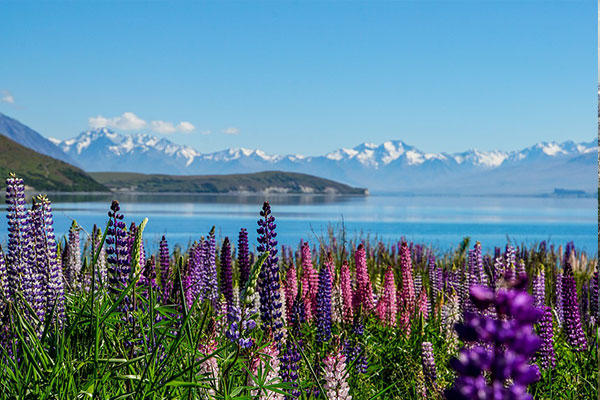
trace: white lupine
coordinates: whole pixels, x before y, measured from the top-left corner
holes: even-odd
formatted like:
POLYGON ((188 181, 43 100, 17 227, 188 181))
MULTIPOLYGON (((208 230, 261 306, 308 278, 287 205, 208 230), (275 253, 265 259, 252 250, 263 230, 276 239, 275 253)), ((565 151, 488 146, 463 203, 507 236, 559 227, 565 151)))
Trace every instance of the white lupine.
POLYGON ((349 393, 350 388, 346 380, 346 358, 342 352, 335 355, 329 355, 323 360, 324 366, 324 378, 325 382, 323 386, 329 400, 350 400, 353 398, 349 393))

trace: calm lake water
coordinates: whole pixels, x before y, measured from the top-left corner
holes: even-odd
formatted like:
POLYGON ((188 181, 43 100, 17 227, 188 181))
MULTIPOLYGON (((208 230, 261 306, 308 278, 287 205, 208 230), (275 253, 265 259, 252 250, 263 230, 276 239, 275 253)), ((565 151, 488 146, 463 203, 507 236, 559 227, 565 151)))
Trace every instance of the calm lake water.
MULTIPOLYGON (((397 241, 403 237, 410 241, 425 243, 441 250, 447 250, 457 245, 465 235, 480 241, 486 250, 496 246, 504 246, 507 242, 531 244, 546 240, 557 245, 573 240, 576 246, 592 254, 597 254, 597 200, 593 198, 467 197, 415 197, 376 194, 366 197, 306 196, 269 196, 277 226, 279 244, 296 245, 301 238, 316 244, 318 237, 327 235, 328 226, 339 232, 344 227, 348 238, 363 237, 376 238, 385 242, 397 241)), ((115 197, 120 201, 126 221, 139 223, 146 216, 149 220, 145 233, 146 246, 155 250, 162 234, 166 235, 171 245, 178 243, 184 246, 208 232, 214 224, 220 239, 228 236, 236 241, 239 229, 243 227, 248 229, 252 243, 256 243, 256 221, 265 196, 191 195, 129 195, 50 195, 53 205, 56 231, 58 235, 66 234, 73 218, 90 233, 94 222, 104 229, 111 199, 115 197)), ((0 243, 6 243, 7 226, 4 221, 0 226, 0 243)))

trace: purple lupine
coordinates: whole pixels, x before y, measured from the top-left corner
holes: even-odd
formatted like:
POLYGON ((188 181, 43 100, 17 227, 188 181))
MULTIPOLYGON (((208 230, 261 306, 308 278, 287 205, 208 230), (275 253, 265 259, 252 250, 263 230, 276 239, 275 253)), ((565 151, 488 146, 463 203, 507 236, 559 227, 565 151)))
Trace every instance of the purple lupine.
POLYGON ((7 272, 4 254, 1 245, 0 248, 0 311, 6 300, 9 298, 9 285, 7 272))
POLYGON ((433 346, 431 342, 424 341, 422 344, 422 349, 421 353, 423 373, 427 381, 430 385, 435 385, 437 378, 436 366, 434 357, 433 346))
POLYGON ((242 288, 244 287, 249 278, 250 271, 251 265, 249 254, 248 241, 248 234, 246 229, 242 228, 239 233, 237 252, 237 263, 240 275, 239 278, 239 287, 242 288))
POLYGON ((599 275, 598 270, 596 270, 590 282, 590 312, 591 316, 596 323, 600 322, 600 316, 599 309, 600 311, 599 296, 599 275))
POLYGON ((316 308, 317 342, 322 343, 328 342, 331 337, 331 328, 332 324, 331 315, 331 282, 329 270, 328 268, 324 266, 319 273, 319 285, 316 300, 317 308, 316 308))
POLYGON ((11 173, 6 180, 6 196, 8 228, 8 238, 6 260, 9 292, 8 297, 9 301, 14 299, 16 291, 22 291, 23 278, 26 258, 24 253, 25 249, 25 245, 24 241, 27 234, 27 211, 25 205, 25 192, 23 180, 11 173))
POLYGON ((280 355, 281 364, 279 373, 282 381, 290 384, 291 388, 287 390, 289 397, 298 399, 301 395, 299 388, 298 381, 299 376, 298 373, 301 356, 297 345, 293 340, 287 339, 285 349, 280 355))
POLYGON ((513 290, 500 289, 495 293, 485 286, 475 285, 470 290, 471 300, 482 311, 492 306, 499 318, 495 319, 485 315, 469 313, 465 318, 465 322, 455 326, 460 337, 464 342, 479 343, 484 345, 470 345, 462 349, 458 357, 451 359, 450 365, 459 374, 453 386, 445 392, 448 400, 481 398, 500 399, 533 399, 526 391, 528 385, 539 379, 539 368, 535 365, 529 365, 529 361, 539 348, 542 341, 533 333, 533 324, 542 316, 542 311, 533 305, 534 299, 524 289, 528 286, 525 278, 513 282, 513 290), (485 379, 489 375, 490 385, 485 379))
POLYGON ((204 269, 205 265, 204 261, 205 249, 205 240, 202 238, 200 243, 194 242, 189 251, 188 266, 184 281, 184 289, 186 297, 186 301, 188 308, 191 307, 194 302, 200 296, 199 302, 204 301, 204 290, 205 274, 204 269))
POLYGON ((559 326, 562 327, 564 322, 564 315, 563 310, 564 312, 563 286, 563 272, 559 271, 556 276, 555 293, 555 300, 554 309, 556 310, 558 323, 559 326))
POLYGON ((364 325, 359 316, 356 316, 350 337, 345 341, 344 348, 344 354, 346 358, 347 367, 354 363, 354 368, 357 373, 362 374, 367 372, 368 364, 367 358, 365 353, 363 350, 360 340, 364 334, 364 325))
POLYGON ((36 205, 34 198, 34 205, 28 213, 28 217, 25 229, 23 229, 23 239, 25 262, 23 270, 22 290, 25 301, 31 306, 40 322, 44 322, 45 310, 45 294, 46 280, 45 272, 48 268, 45 266, 46 256, 44 246, 44 225, 41 206, 36 205))
POLYGON ((233 305, 233 281, 232 270, 231 247, 230 242, 227 236, 222 244, 220 257, 221 279, 221 291, 226 300, 228 305, 233 305))
POLYGON ((301 292, 298 295, 294 301, 291 311, 290 322, 292 335, 295 337, 300 346, 302 346, 302 334, 301 327, 304 323, 306 319, 305 312, 305 304, 302 298, 301 292))
POLYGON ((587 348, 587 342, 581 324, 581 318, 577 296, 576 285, 570 260, 571 254, 574 250, 572 243, 568 243, 566 247, 564 261, 565 266, 562 279, 563 311, 565 333, 567 337, 567 342, 573 347, 575 351, 585 351, 587 348))
POLYGON ((208 237, 205 241, 205 252, 204 259, 205 267, 204 265, 205 279, 204 286, 206 293, 206 298, 210 300, 214 305, 218 299, 218 283, 216 267, 216 247, 215 228, 213 225, 208 237))
POLYGON ((123 220, 124 216, 120 212, 120 207, 118 201, 113 200, 108 214, 109 218, 109 225, 106 238, 107 247, 106 251, 107 255, 109 288, 115 294, 122 290, 126 287, 129 278, 130 270, 128 262, 129 255, 128 249, 126 226, 123 220))
POLYGON ((543 266, 539 272, 537 276, 533 279, 533 290, 532 290, 535 301, 534 305, 539 308, 544 306, 545 302, 545 274, 543 266))
POLYGON ((79 232, 81 231, 76 221, 73 221, 69 230, 68 241, 66 248, 66 259, 63 265, 63 269, 65 273, 65 278, 66 282, 71 289, 72 290, 81 290, 81 261, 80 238, 79 232))
POLYGON ((281 340, 283 336, 281 330, 283 326, 281 307, 282 307, 282 300, 280 294, 279 270, 277 252, 276 229, 275 219, 271 214, 271 208, 268 202, 264 202, 260 215, 261 217, 258 221, 259 228, 257 229, 259 246, 258 244, 257 249, 260 253, 270 252, 259 274, 259 282, 260 310, 263 330, 272 332, 274 338, 277 342, 281 340))
POLYGON ((554 368, 556 364, 556 359, 553 344, 552 309, 548 306, 542 306, 543 314, 538 324, 541 343, 540 350, 538 354, 538 358, 540 362, 540 365, 543 369, 554 368))
POLYGON ((478 283, 483 285, 487 285, 487 277, 483 265, 482 247, 480 242, 478 240, 474 247, 473 253, 474 273, 477 274, 477 279, 478 283))
POLYGON ((506 245, 506 248, 504 256, 504 277, 506 281, 511 281, 514 276, 514 268, 516 263, 515 252, 514 247, 510 245, 506 245))
POLYGON ((160 281, 162 292, 162 300, 167 303, 169 299, 173 290, 173 280, 171 276, 170 263, 170 254, 169 250, 168 243, 164 235, 163 235, 159 245, 160 281))

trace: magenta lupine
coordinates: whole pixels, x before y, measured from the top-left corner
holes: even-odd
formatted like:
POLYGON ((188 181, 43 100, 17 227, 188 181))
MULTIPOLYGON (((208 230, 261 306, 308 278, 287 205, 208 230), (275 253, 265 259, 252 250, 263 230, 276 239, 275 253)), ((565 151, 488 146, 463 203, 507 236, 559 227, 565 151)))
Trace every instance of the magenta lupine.
POLYGON ((388 326, 396 326, 396 322, 398 310, 396 294, 396 288, 393 269, 392 266, 388 266, 384 278, 384 289, 383 293, 378 302, 382 304, 382 310, 379 310, 379 317, 384 324, 388 326))
POLYGON ((316 310, 317 330, 317 342, 320 343, 328 342, 331 337, 331 328, 332 324, 331 315, 331 282, 328 268, 322 267, 319 276, 319 286, 316 301, 317 306, 316 310))
POLYGON ((538 324, 539 334, 541 341, 541 346, 538 355, 540 365, 543 369, 554 368, 556 364, 556 359, 553 344, 553 336, 552 313, 550 306, 542 306, 543 314, 538 324))
POLYGON ((221 279, 221 292, 225 299, 228 305, 233 305, 233 275, 232 270, 231 247, 230 242, 227 236, 222 244, 220 257, 221 279))
POLYGON ((246 229, 242 228, 239 233, 238 241, 237 254, 237 261, 238 269, 240 274, 239 279, 239 287, 242 288, 244 287, 249 278, 250 271, 251 265, 249 254, 248 241, 248 234, 246 229))
POLYGON ((353 298, 354 294, 352 288, 352 284, 351 280, 350 271, 347 261, 344 261, 341 268, 340 277, 340 284, 341 288, 343 303, 343 321, 348 324, 352 323, 354 318, 353 309, 353 298))
POLYGON ((310 247, 307 242, 303 242, 301 249, 302 271, 302 282, 305 305, 308 321, 312 321, 313 316, 316 314, 316 297, 318 289, 319 281, 318 273, 312 264, 312 257, 310 247))
MULTIPOLYGON (((362 305, 364 311, 368 312, 374 309, 375 305, 374 302, 372 285, 367 268, 366 255, 364 245, 361 243, 358 247, 355 253, 356 273, 357 286, 356 295, 360 305, 362 305)), ((411 281, 411 287, 412 285, 412 279, 411 281)))
POLYGON ((81 290, 81 261, 80 238, 79 232, 80 228, 74 220, 69 230, 68 243, 66 248, 67 254, 63 270, 65 273, 65 279, 71 290, 81 290))
POLYGON ((160 281, 162 292, 162 298, 163 302, 167 303, 172 294, 173 287, 173 280, 171 276, 170 263, 170 254, 169 250, 168 243, 164 235, 163 235, 159 245, 160 281))
POLYGON ((542 266, 539 271, 537 276, 533 279, 533 286, 532 293, 534 297, 535 301, 534 305, 539 308, 543 307, 545 303, 545 274, 543 266, 542 266))
POLYGON ((288 323, 291 323, 291 319, 292 307, 298 293, 298 284, 296 270, 295 266, 291 263, 286 274, 285 290, 286 308, 286 312, 288 323))
POLYGON ((399 247, 400 263, 402 278, 402 287, 398 289, 400 294, 398 299, 400 318, 400 327, 408 334, 410 334, 410 320, 414 311, 415 303, 415 296, 413 279, 412 274, 412 262, 410 252, 407 244, 404 240, 399 247))
POLYGON ((577 300, 576 284, 570 260, 569 260, 572 248, 568 243, 566 248, 564 260, 565 267, 562 279, 563 310, 564 320, 564 328, 568 343, 573 347, 575 351, 583 351, 587 350, 587 342, 582 327, 578 299, 577 300))
POLYGON ((335 354, 329 355, 323 359, 323 374, 324 382, 323 387, 326 391, 327 399, 332 400, 351 400, 350 389, 346 379, 346 358, 342 352, 338 352, 335 354))
POLYGON ((282 306, 282 301, 280 293, 279 264, 278 266, 276 231, 275 219, 271 213, 271 208, 268 202, 264 202, 260 215, 261 217, 258 221, 259 228, 257 229, 259 246, 256 249, 261 253, 270 252, 259 274, 259 281, 260 311, 263 331, 271 332, 276 342, 280 341, 283 336, 282 306))

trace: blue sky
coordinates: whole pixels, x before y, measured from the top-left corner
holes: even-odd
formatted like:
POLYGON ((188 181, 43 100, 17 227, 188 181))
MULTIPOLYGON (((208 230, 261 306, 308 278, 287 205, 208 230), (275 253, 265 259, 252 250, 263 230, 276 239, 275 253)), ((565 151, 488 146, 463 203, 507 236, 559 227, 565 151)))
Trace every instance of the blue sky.
POLYGON ((468 148, 513 150, 544 140, 592 141, 597 131, 597 2, 588 1, 531 1, 527 2, 453 1, 425 2, 209 2, 27 2, 0 3, 0 111, 14 117, 49 137, 68 138, 91 126, 111 125, 123 132, 150 132, 207 152, 235 146, 259 148, 272 153, 318 154, 367 141, 378 142, 399 138, 426 151, 460 151, 468 148))

